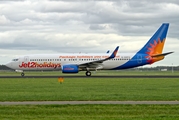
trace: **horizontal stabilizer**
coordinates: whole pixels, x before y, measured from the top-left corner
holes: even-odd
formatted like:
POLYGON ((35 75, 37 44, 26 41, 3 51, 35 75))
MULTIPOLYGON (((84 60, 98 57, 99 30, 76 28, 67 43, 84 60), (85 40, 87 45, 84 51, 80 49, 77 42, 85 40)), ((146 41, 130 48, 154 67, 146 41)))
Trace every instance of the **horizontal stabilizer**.
POLYGON ((153 55, 150 56, 155 57, 165 56, 174 52, 168 52, 166 53, 159 54, 153 55))

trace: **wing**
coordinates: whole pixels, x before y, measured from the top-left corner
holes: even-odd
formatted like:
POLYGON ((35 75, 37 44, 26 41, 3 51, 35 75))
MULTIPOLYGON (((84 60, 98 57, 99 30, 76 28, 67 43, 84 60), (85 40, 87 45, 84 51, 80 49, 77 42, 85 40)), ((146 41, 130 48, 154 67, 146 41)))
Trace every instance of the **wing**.
POLYGON ((118 51, 119 47, 118 45, 111 55, 107 58, 98 60, 85 63, 79 64, 78 63, 79 68, 84 69, 92 68, 96 69, 100 69, 103 67, 101 66, 103 62, 108 60, 111 59, 115 58, 116 55, 118 51))

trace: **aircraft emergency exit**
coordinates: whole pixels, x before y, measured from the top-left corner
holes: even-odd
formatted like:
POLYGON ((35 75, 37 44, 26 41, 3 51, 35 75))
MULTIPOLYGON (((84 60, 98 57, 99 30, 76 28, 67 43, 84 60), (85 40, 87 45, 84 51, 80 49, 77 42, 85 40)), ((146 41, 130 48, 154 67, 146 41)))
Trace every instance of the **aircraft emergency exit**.
POLYGON ((81 71, 86 71, 86 76, 91 76, 91 71, 102 70, 119 70, 123 69, 132 68, 149 64, 153 64, 155 62, 162 60, 167 55, 173 53, 173 52, 162 53, 167 34, 169 23, 163 23, 160 27, 143 47, 136 53, 118 53, 118 45, 116 48, 111 54, 109 52, 105 53, 87 54, 81 53, 71 54, 67 53, 51 54, 37 54, 21 56, 11 60, 11 61, 6 64, 6 66, 15 70, 19 72, 21 72, 21 76, 25 76, 24 71, 27 70, 61 70, 63 74, 64 73, 77 73, 81 71))

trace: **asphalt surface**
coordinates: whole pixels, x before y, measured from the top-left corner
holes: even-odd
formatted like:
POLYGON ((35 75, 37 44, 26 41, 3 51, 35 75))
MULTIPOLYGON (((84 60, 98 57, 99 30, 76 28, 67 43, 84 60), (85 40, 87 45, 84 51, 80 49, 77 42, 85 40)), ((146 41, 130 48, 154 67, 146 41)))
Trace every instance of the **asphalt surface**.
POLYGON ((15 102, 9 102, 5 101, 7 102, 0 102, 0 105, 75 105, 90 104, 104 104, 102 105, 109 104, 125 104, 138 105, 143 104, 150 105, 155 104, 162 105, 160 104, 167 105, 175 105, 179 104, 179 101, 31 101, 15 102))
POLYGON ((86 75, 82 76, 78 76, 72 75, 74 76, 23 76, 25 77, 17 76, 0 76, 0 78, 57 78, 61 77, 66 78, 179 78, 179 75, 171 75, 173 76, 165 75, 134 75, 126 76, 128 75, 113 76, 84 76, 86 75))

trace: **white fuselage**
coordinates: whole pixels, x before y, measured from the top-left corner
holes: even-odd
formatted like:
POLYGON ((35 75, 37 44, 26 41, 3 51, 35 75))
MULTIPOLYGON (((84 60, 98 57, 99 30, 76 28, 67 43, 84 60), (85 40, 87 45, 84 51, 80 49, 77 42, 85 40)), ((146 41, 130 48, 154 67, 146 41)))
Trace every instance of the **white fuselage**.
MULTIPOLYGON (((83 53, 75 54, 67 54, 69 53, 63 54, 43 54, 29 55, 21 56, 15 59, 14 59, 5 65, 13 69, 18 70, 60 70, 62 65, 78 65, 95 61, 107 58, 111 55, 109 54, 81 54, 83 53)), ((124 64, 125 63, 131 59, 134 55, 134 53, 130 53, 126 54, 126 53, 124 54, 117 54, 115 58, 111 59, 108 60, 98 64, 97 68, 106 70, 107 69, 112 69, 124 64)))

